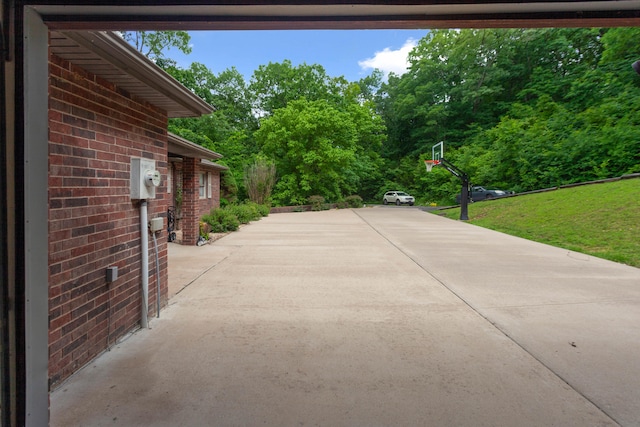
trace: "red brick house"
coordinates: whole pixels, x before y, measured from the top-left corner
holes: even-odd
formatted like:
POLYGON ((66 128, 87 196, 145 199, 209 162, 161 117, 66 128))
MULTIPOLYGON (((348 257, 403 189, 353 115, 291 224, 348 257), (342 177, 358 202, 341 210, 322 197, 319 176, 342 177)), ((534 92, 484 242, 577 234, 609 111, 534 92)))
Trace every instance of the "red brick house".
POLYGON ((227 167, 216 164, 212 160, 222 158, 220 154, 216 153, 176 135, 169 133, 169 167, 167 188, 171 195, 172 204, 176 218, 176 230, 182 231, 178 235, 178 243, 189 245, 196 245, 199 235, 199 219, 214 208, 220 207, 220 175, 227 167))
POLYGON ((219 155, 168 133, 167 128, 168 119, 174 117, 197 117, 211 112, 212 108, 130 46, 114 32, 50 32, 49 61, 49 176, 48 180, 49 316, 49 385, 54 387, 130 331, 140 326, 145 302, 140 286, 148 280, 148 316, 155 314, 157 297, 156 287, 160 279, 160 303, 165 306, 167 297, 167 209, 174 204, 176 168, 170 166, 169 158, 181 158, 184 218, 182 224, 185 237, 197 233, 200 210, 219 204, 219 175, 222 168, 212 163, 203 165, 201 159, 217 159, 219 155), (153 161, 161 179, 154 198, 149 198, 146 203, 132 198, 132 158, 153 161), (149 243, 147 254, 143 254, 143 238, 151 235, 142 222, 142 204, 149 219, 164 225, 156 235, 159 266, 155 265, 155 248, 149 243), (204 201, 199 195, 196 183, 204 171, 208 180, 204 201))

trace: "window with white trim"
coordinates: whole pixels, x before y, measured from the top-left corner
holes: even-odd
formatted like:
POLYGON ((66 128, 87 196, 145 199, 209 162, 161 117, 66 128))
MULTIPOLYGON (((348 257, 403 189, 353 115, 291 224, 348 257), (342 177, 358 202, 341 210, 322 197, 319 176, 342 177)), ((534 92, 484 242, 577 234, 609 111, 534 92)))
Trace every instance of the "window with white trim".
POLYGON ((201 199, 206 198, 207 182, 206 184, 207 178, 206 173, 202 172, 200 173, 199 174, 199 198, 201 199))
POLYGON ((207 177, 207 186, 208 184, 207 198, 211 199, 213 194, 212 191, 212 181, 213 181, 211 172, 208 172, 207 177))

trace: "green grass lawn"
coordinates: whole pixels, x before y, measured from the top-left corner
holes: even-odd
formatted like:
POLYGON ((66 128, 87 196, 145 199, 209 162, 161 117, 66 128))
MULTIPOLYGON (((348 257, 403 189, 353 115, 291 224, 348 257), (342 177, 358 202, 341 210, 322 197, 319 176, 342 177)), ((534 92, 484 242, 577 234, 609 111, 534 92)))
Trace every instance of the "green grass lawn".
MULTIPOLYGON (((608 183, 595 184, 547 192, 469 204, 469 223, 539 242, 634 266, 640 268, 640 179, 629 179, 608 183)), ((460 208, 434 212, 457 220, 460 215, 460 208)))

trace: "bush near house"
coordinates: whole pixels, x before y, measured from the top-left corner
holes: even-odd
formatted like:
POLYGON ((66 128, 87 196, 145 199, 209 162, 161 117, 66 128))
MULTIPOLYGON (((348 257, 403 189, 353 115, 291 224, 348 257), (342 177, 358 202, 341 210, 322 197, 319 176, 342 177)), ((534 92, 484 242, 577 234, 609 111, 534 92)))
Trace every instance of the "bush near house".
POLYGON ((247 202, 240 205, 231 205, 226 208, 236 216, 238 220, 241 224, 245 224, 255 220, 259 220, 263 215, 258 207, 261 206, 256 203, 252 202, 247 202))
POLYGON ((265 205, 261 205, 253 202, 248 202, 238 205, 231 205, 220 208, 212 209, 210 213, 202 217, 202 222, 208 224, 212 233, 220 233, 238 230, 240 224, 246 224, 252 221, 260 220, 260 218, 269 214, 269 207, 265 205))
MULTIPOLYGON (((270 211, 270 206, 265 204, 255 204, 255 205, 259 212, 262 217, 265 217, 269 215, 270 211)), ((252 202, 247 202, 250 203, 254 203, 252 202)))
POLYGON ((209 214, 202 216, 202 221, 208 224, 211 228, 211 232, 216 233, 220 233, 234 231, 239 228, 240 223, 235 215, 226 207, 224 208, 213 209, 209 214))

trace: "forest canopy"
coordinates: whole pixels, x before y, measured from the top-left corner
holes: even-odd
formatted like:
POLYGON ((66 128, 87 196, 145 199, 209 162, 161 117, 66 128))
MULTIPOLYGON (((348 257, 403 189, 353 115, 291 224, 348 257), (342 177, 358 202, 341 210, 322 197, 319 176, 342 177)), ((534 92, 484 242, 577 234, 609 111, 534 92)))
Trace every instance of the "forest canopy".
MULTIPOLYGON (((380 71, 354 82, 328 75, 321 64, 268 63, 257 68, 248 83, 234 67, 216 75, 197 62, 184 70, 152 49, 159 65, 217 109, 210 115, 196 119, 172 119, 170 130, 222 154, 230 170, 224 180, 229 198, 246 199, 243 172, 258 159, 267 159, 276 166, 276 183, 270 199, 275 205, 302 204, 314 194, 336 202, 350 195, 360 195, 365 201, 379 201, 386 190, 395 189, 411 192, 420 202, 451 203, 459 189, 459 182, 440 167, 427 175, 422 160, 430 158, 432 145, 443 140, 447 159, 469 174, 474 184, 499 187, 518 192, 640 172, 640 78, 630 65, 639 58, 639 28, 575 28, 567 29, 475 29, 430 31, 410 53, 408 71, 401 75, 391 74, 385 82, 380 71)), ((146 39, 166 41, 172 38, 150 37, 146 39)), ((185 44, 184 35, 176 39, 185 44)))

